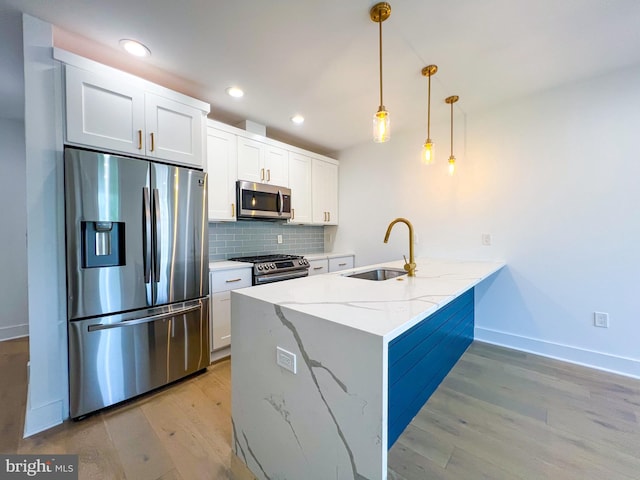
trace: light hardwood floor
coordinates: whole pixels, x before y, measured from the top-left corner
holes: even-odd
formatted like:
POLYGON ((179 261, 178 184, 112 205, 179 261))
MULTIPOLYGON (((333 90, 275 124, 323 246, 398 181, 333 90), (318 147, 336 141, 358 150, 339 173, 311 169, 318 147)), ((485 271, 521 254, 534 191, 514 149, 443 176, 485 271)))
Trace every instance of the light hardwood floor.
MULTIPOLYGON (((615 480, 640 479, 640 381, 597 371, 475 341, 389 452, 389 480, 488 479, 600 479, 615 480)), ((0 343, 1 423, 0 453, 76 453, 80 455, 80 479, 169 480, 229 479, 250 480, 252 476, 231 452, 230 391, 230 361, 224 361, 209 367, 207 372, 122 406, 110 409, 79 422, 71 422, 27 439, 21 439, 26 391, 26 340, 0 343)))

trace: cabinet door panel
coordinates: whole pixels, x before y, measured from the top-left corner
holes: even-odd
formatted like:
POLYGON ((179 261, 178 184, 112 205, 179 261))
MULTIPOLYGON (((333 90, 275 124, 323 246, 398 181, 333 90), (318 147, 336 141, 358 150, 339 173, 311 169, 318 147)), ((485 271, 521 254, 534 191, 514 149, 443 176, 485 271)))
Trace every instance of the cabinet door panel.
POLYGON ((202 146, 201 137, 203 126, 202 112, 197 109, 163 97, 147 93, 145 97, 146 113, 145 118, 147 134, 146 142, 148 155, 154 157, 197 167, 203 169, 202 146))
POLYGON ((212 351, 228 346, 231 341, 230 318, 230 291, 226 291, 224 292, 214 293, 212 296, 212 306, 211 310, 212 314, 212 351))
POLYGON ((67 66, 65 70, 66 76, 66 134, 68 142, 141 155, 144 154, 144 146, 139 137, 144 134, 144 95, 143 91, 122 81, 112 79, 73 67, 67 66))
POLYGON ((289 186, 292 191, 291 198, 292 214, 291 223, 311 223, 312 218, 311 213, 311 159, 303 155, 291 152, 289 156, 289 186))
POLYGON ((354 256, 345 256, 343 257, 329 258, 329 272, 334 272, 354 268, 354 256))
POLYGON ((338 225, 338 168, 335 164, 316 159, 312 160, 312 199, 313 223, 334 225, 338 225))
POLYGON ((328 273, 328 259, 320 259, 318 260, 313 260, 309 262, 310 267, 309 270, 309 275, 316 275, 321 274, 328 273))
POLYGON ((238 168, 238 179, 248 181, 260 183, 265 183, 264 158, 264 148, 262 143, 242 137, 238 137, 237 144, 238 168))
POLYGON ((235 220, 235 183, 237 179, 237 146, 236 135, 211 128, 207 128, 207 167, 209 184, 208 207, 208 215, 209 221, 230 220, 235 220))
POLYGON ((265 145, 265 154, 264 167, 266 172, 265 177, 266 182, 274 185, 288 187, 289 185, 288 160, 288 152, 284 149, 268 145, 265 145))

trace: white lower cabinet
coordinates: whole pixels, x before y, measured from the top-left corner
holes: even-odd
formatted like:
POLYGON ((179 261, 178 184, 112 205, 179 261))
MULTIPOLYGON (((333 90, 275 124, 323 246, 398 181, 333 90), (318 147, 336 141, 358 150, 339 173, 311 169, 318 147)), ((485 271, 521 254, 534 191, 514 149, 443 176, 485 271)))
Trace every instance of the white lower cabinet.
POLYGON ((348 255, 346 256, 329 258, 328 265, 328 272, 335 272, 348 269, 354 268, 354 255, 348 255))
POLYGON ((214 270, 210 272, 210 288, 211 306, 210 310, 211 340, 211 352, 221 349, 230 345, 231 341, 230 308, 230 292, 235 289, 247 287, 251 286, 252 266, 222 270, 214 270))
POLYGON ((309 275, 316 275, 321 274, 328 273, 329 267, 328 259, 324 258, 322 259, 313 260, 309 261, 309 275))

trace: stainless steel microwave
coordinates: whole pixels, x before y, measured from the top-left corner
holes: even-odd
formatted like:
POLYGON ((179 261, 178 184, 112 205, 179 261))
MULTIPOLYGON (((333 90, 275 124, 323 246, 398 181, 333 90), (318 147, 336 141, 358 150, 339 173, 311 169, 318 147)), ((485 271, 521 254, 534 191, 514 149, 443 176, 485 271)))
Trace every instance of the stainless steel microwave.
POLYGON ((268 184, 264 184, 239 180, 237 183, 237 206, 238 204, 237 219, 243 219, 284 220, 291 218, 291 191, 289 188, 268 184))

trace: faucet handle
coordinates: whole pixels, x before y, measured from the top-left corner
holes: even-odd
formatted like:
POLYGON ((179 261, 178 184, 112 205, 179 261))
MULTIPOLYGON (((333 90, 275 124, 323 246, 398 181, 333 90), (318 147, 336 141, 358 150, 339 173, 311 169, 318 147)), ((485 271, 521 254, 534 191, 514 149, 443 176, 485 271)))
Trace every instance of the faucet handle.
POLYGON ((403 257, 406 265, 407 264, 410 262, 408 262, 406 257, 404 254, 403 257))

